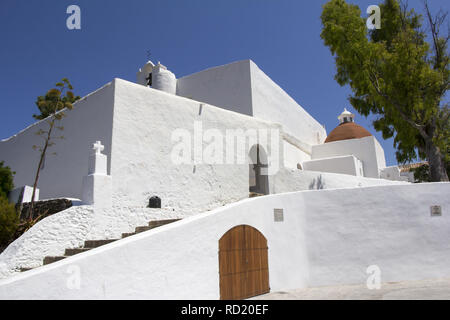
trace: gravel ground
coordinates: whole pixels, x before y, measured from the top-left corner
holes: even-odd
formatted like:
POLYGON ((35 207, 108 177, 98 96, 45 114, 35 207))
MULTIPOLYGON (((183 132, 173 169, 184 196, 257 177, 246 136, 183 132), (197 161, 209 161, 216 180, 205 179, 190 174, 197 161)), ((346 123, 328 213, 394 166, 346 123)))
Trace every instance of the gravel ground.
POLYGON ((434 279, 430 280, 394 282, 382 283, 380 289, 369 290, 365 285, 352 285, 338 286, 320 287, 274 292, 252 298, 252 300, 345 300, 419 300, 423 299, 430 300, 450 300, 450 279, 434 279))

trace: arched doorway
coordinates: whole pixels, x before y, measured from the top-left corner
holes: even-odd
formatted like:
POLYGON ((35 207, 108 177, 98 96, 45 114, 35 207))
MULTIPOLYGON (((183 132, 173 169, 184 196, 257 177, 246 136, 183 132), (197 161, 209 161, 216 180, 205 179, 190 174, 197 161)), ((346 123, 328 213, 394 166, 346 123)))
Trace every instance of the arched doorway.
POLYGON ((256 229, 247 225, 239 225, 226 232, 219 241, 219 262, 220 284, 220 298, 223 300, 232 300, 243 299, 269 292, 268 248, 266 238, 256 229))
POLYGON ((249 189, 250 195, 264 195, 269 194, 269 187, 267 171, 268 165, 265 149, 258 144, 252 147, 249 152, 249 189))

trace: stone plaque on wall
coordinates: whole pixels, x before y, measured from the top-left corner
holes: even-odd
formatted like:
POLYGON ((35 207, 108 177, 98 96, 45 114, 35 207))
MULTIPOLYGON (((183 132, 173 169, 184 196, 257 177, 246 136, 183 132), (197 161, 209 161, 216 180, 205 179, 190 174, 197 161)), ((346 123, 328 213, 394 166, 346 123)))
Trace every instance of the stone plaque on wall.
POLYGON ((274 221, 277 222, 283 222, 284 220, 284 216, 283 209, 274 209, 274 221))
POLYGON ((431 216, 442 216, 442 210, 441 206, 435 205, 431 206, 430 205, 430 210, 431 216))

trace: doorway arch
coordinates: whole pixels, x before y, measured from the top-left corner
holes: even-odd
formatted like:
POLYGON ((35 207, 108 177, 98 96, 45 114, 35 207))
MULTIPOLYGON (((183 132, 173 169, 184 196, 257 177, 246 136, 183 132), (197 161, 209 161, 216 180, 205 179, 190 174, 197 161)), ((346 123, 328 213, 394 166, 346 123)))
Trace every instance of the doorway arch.
POLYGON ((269 194, 269 185, 267 172, 268 164, 267 155, 263 147, 257 144, 250 149, 249 154, 249 192, 258 195, 265 195, 269 194))
POLYGON ((268 256, 268 252, 267 241, 263 234, 256 229, 248 225, 240 225, 231 229, 224 234, 219 241, 219 263, 220 285, 220 298, 223 300, 230 300, 243 299, 270 292, 269 283, 268 256))

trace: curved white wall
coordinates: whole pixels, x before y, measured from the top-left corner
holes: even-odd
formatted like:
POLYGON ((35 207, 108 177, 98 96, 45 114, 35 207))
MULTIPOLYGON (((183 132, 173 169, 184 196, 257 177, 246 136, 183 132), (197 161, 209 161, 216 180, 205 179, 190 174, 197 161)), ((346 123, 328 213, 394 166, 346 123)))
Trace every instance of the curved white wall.
POLYGON ((157 66, 153 68, 152 77, 152 88, 164 91, 168 93, 175 94, 176 94, 177 80, 174 74, 168 70, 164 69, 159 65, 157 65, 157 66))
POLYGON ((315 286, 346 284, 365 284, 368 276, 365 271, 369 265, 379 265, 382 282, 450 277, 450 251, 450 200, 447 196, 450 192, 450 183, 430 183, 371 187, 351 189, 308 191, 274 195, 250 199, 149 231, 125 239, 22 274, 12 278, 0 281, 0 299, 219 299, 218 241, 224 233, 236 225, 247 224, 257 228, 268 239, 270 287, 273 291, 315 286), (430 217, 430 205, 442 205, 442 217, 430 217), (273 212, 274 208, 282 208, 284 212, 284 222, 275 222, 273 212), (79 271, 80 288, 70 287, 74 269, 79 271))

